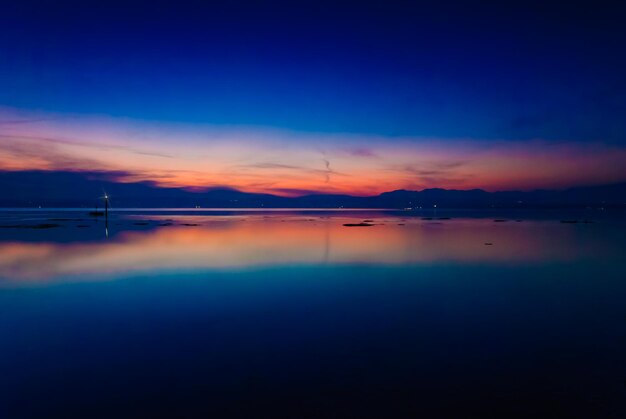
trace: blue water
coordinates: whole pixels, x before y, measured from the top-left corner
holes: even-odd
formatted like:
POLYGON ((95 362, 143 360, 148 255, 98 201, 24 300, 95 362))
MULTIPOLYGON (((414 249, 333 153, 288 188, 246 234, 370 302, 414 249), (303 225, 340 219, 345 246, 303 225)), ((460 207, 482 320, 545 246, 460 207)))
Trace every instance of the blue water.
MULTIPOLYGON (((543 417, 626 418, 626 270, 623 221, 567 225, 554 220, 495 223, 491 220, 455 219, 436 224, 408 219, 405 231, 392 222, 358 230, 341 227, 342 219, 329 228, 331 241, 376 234, 382 254, 385 244, 407 247, 407 253, 428 251, 411 241, 397 240, 397 235, 436 237, 445 230, 445 242, 426 258, 360 260, 360 246, 353 255, 318 262, 307 257, 320 249, 308 247, 305 227, 293 227, 302 234, 302 248, 289 259, 261 264, 242 259, 245 253, 225 238, 249 231, 235 229, 230 221, 211 231, 205 224, 180 230, 183 238, 206 230, 203 242, 217 233, 225 256, 235 253, 234 265, 216 266, 191 261, 174 266, 150 265, 136 271, 92 269, 96 258, 75 269, 71 254, 88 242, 79 237, 70 247, 61 239, 71 228, 40 231, 40 242, 7 239, 3 251, 24 247, 28 250, 0 262, 0 418, 234 417, 454 417, 543 417), (536 237, 546 246, 537 253, 507 256, 507 250, 536 237), (44 252, 51 252, 73 268, 51 271, 44 252), (451 240, 469 243, 476 234, 481 240, 467 257, 451 240), (495 238, 494 250, 482 243, 482 237, 495 238), (30 270, 26 264, 39 262, 44 270, 30 270)), ((156 227, 88 249, 103 257, 121 246, 137 261, 135 242, 160 229, 156 227)), ((269 220, 248 220, 253 236, 269 220)))

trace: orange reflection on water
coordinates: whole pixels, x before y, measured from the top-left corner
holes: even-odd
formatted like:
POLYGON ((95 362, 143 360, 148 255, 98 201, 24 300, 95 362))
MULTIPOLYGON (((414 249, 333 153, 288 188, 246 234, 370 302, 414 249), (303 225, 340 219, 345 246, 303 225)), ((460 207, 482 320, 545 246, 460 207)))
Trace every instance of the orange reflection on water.
POLYGON ((79 280, 96 275, 112 276, 137 272, 163 271, 177 269, 238 268, 291 264, 404 264, 453 262, 472 263, 508 263, 570 260, 590 255, 590 248, 599 253, 606 251, 602 241, 581 244, 576 237, 580 230, 553 222, 494 223, 490 220, 450 220, 438 223, 413 219, 406 220, 377 218, 373 227, 344 227, 343 222, 354 221, 337 217, 308 219, 300 217, 250 217, 216 222, 204 222, 196 226, 168 226, 146 231, 127 231, 108 241, 63 243, 41 242, 0 242, 0 277, 4 282, 61 279, 79 280))

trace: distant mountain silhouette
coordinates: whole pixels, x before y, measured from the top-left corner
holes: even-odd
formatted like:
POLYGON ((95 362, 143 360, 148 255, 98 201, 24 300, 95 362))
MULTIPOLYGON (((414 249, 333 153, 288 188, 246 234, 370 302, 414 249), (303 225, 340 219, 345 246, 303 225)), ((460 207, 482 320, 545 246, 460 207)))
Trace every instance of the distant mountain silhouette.
POLYGON ((528 207, 583 207, 587 206, 626 207, 626 183, 572 188, 564 190, 549 190, 488 192, 479 189, 465 190, 427 189, 420 191, 398 190, 367 197, 327 194, 314 194, 291 198, 268 194, 248 193, 226 188, 217 188, 204 191, 191 191, 180 188, 169 188, 159 187, 150 182, 123 183, 109 180, 106 173, 92 172, 6 171, 0 171, 0 207, 95 207, 98 198, 106 191, 111 197, 111 203, 114 208, 147 208, 151 207, 170 208, 192 208, 198 205, 205 208, 386 208, 432 207, 436 204, 438 208, 482 208, 495 207, 499 208, 528 207))

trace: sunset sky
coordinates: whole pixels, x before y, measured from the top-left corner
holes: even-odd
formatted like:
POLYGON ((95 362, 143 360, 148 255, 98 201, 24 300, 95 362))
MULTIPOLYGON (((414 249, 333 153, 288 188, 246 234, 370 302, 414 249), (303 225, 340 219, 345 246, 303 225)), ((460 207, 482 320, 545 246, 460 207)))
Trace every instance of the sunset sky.
POLYGON ((539 6, 531 3, 469 7, 456 4, 420 5, 415 2, 379 3, 261 3, 237 2, 191 6, 156 1, 144 4, 25 1, 5 5, 0 16, 0 170, 96 171, 120 182, 151 181, 159 185, 197 189, 219 187, 292 196, 321 192, 369 195, 396 189, 446 188, 499 190, 571 187, 626 181, 626 73, 624 11, 598 5, 592 9, 539 6))

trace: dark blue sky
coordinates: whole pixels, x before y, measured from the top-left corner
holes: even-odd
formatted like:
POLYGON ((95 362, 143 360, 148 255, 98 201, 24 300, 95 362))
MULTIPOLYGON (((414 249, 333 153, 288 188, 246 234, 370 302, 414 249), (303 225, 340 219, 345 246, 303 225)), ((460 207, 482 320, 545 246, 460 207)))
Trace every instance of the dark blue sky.
POLYGON ((536 5, 531 3, 483 2, 471 6, 453 3, 385 2, 374 3, 268 2, 264 4, 244 2, 206 2, 202 5, 155 1, 143 3, 30 1, 5 3, 0 14, 0 105, 21 109, 120 116, 149 120, 268 126, 315 132, 352 132, 387 135, 520 139, 536 138, 626 143, 625 10, 597 3, 582 7, 569 4, 536 5))

